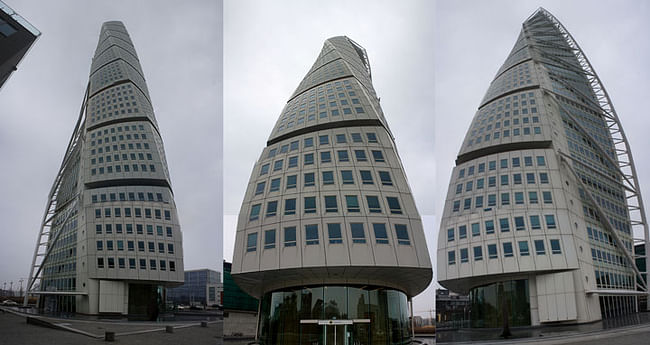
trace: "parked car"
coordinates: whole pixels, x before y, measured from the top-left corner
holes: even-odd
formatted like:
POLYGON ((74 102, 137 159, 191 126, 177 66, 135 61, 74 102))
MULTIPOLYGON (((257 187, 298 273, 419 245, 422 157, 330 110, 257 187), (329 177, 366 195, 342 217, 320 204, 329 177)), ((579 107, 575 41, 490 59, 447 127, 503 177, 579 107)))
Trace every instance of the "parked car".
POLYGON ((2 303, 3 306, 18 306, 19 304, 11 300, 4 300, 2 303))

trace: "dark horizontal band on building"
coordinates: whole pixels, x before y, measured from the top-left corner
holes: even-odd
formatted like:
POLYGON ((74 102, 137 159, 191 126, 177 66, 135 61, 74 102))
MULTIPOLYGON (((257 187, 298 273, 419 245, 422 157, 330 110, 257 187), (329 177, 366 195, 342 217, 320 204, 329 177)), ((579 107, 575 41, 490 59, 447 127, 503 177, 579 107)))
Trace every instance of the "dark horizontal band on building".
POLYGON ((530 149, 547 149, 552 148, 552 141, 548 140, 549 141, 531 141, 511 143, 503 144, 481 148, 458 156, 456 160, 456 166, 477 158, 489 155, 506 152, 530 149))
POLYGON ((531 90, 540 88, 540 84, 535 84, 537 85, 533 85, 520 88, 514 89, 508 92, 501 94, 491 98, 484 102, 479 106, 479 110, 488 104, 499 98, 505 97, 519 92, 531 90))
POLYGON ((136 122, 143 121, 150 122, 152 126, 156 131, 160 135, 156 126, 149 117, 145 116, 139 116, 135 117, 131 117, 119 118, 106 121, 100 123, 87 128, 87 132, 90 132, 94 130, 102 127, 120 123, 136 122))
POLYGON ((330 122, 325 123, 296 130, 267 141, 267 146, 298 136, 318 131, 332 129, 350 127, 363 127, 372 126, 385 128, 384 124, 380 120, 376 119, 362 119, 360 120, 346 120, 330 122))
POLYGON ((86 189, 94 189, 112 187, 135 186, 147 186, 162 187, 169 188, 173 195, 172 189, 168 181, 164 179, 142 178, 126 178, 124 179, 115 179, 98 181, 86 183, 85 184, 86 189))

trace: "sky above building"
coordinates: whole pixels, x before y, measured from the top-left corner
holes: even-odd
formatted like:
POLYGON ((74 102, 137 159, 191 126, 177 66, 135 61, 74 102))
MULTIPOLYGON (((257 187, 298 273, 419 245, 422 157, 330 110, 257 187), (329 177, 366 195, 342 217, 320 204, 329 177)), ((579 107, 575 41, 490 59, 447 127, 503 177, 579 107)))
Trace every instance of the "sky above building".
POLYGON ((109 20, 123 21, 134 44, 142 66, 163 140, 183 237, 185 269, 209 268, 221 271, 222 247, 221 193, 222 101, 222 8, 219 2, 209 0, 184 2, 182 6, 176 1, 39 1, 11 0, 8 4, 43 33, 0 91, 0 155, 2 162, 0 173, 0 214, 3 220, 0 230, 0 284, 14 282, 14 288, 19 287, 18 279, 27 278, 48 195, 78 117, 102 23, 109 20))

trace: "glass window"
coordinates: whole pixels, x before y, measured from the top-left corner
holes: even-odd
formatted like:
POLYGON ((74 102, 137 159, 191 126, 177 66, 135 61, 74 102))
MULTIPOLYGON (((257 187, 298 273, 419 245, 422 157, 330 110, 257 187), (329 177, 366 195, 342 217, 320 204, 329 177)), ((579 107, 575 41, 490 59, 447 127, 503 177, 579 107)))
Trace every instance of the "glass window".
POLYGON ((519 248, 520 256, 529 256, 530 253, 529 252, 528 242, 526 241, 519 241, 518 244, 519 248))
POLYGON ((541 228, 540 219, 538 215, 532 215, 528 218, 530 219, 531 229, 536 230, 542 229, 541 228))
POLYGON ((543 166, 547 165, 545 163, 545 157, 543 156, 538 156, 536 157, 537 161, 537 165, 539 166, 543 166))
POLYGON ((488 251, 488 255, 489 259, 494 259, 498 257, 497 248, 496 244, 489 244, 487 245, 488 251))
POLYGON ((515 229, 520 231, 521 230, 525 230, 525 224, 524 217, 522 216, 516 216, 518 217, 514 217, 515 225, 515 229))
POLYGON ((561 253, 560 243, 558 239, 551 239, 550 242, 552 253, 553 254, 561 254, 562 252, 561 253))
POLYGON ((269 191, 271 192, 278 191, 280 188, 281 180, 280 178, 276 178, 271 180, 270 189, 269 191))
POLYGON ((364 162, 368 160, 367 159, 366 155, 365 150, 354 150, 356 159, 360 162, 364 162))
POLYGON ((311 137, 307 138, 304 138, 303 143, 304 148, 313 147, 313 138, 311 137))
POLYGON ((292 247, 296 246, 296 229, 295 225, 290 227, 285 227, 284 230, 284 246, 287 247, 292 247))
POLYGON ((322 177, 323 185, 330 185, 334 184, 334 176, 332 171, 323 171, 322 173, 322 177))
POLYGON ((252 252, 256 251, 257 241, 257 232, 248 234, 247 239, 247 252, 252 252))
POLYGON ((258 183, 256 187, 255 195, 263 194, 264 192, 265 187, 266 183, 265 181, 258 183))
POLYGON ((461 263, 466 263, 469 261, 468 254, 468 249, 466 248, 461 248, 460 251, 461 263))
POLYGON ((448 242, 450 242, 454 241, 455 233, 454 228, 450 228, 447 230, 448 238, 448 242))
POLYGON ((524 196, 523 192, 516 192, 514 193, 515 197, 515 202, 517 205, 524 204, 524 196))
POLYGON ((526 156, 525 158, 524 156, 524 162, 526 167, 531 166, 533 165, 532 161, 532 157, 530 156, 526 156))
POLYGON ((338 150, 337 153, 339 162, 348 162, 349 160, 348 150, 338 150))
POLYGON ((518 185, 522 183, 522 177, 520 173, 515 173, 517 174, 513 174, 513 184, 518 185))
POLYGON ((449 251, 448 252, 448 264, 450 265, 454 265, 456 262, 455 251, 453 250, 449 251))
POLYGON ((395 224, 395 233, 397 236, 397 243, 400 244, 409 245, 412 243, 409 239, 409 234, 405 224, 395 224))
POLYGON ((346 143, 346 135, 344 134, 336 134, 336 142, 339 143, 346 143))
POLYGON ((543 196, 544 204, 552 204, 552 195, 550 191, 543 191, 543 196))
POLYGON ((510 242, 505 242, 504 241, 503 246, 504 257, 510 257, 514 256, 513 251, 512 243, 510 242))
POLYGON ((342 239, 341 228, 339 223, 328 223, 327 225, 328 229, 329 243, 332 244, 337 244, 342 243, 342 239))
POLYGON ((362 138, 360 133, 351 133, 351 135, 353 142, 358 143, 363 143, 362 138))
POLYGON ((316 198, 314 197, 304 197, 304 212, 307 213, 316 213, 316 198))
POLYGON ((385 224, 383 223, 373 223, 373 228, 376 240, 376 243, 381 244, 388 244, 389 242, 385 224))
POLYGON ((375 143, 379 142, 377 140, 376 134, 372 132, 366 133, 367 135, 368 143, 375 143))
POLYGON ((547 184, 549 183, 548 174, 546 173, 540 173, 540 183, 543 184, 547 184))
POLYGON ((290 198, 292 199, 286 199, 285 202, 285 210, 284 214, 287 215, 294 215, 296 212, 296 199, 294 198, 290 198))
POLYGON ((500 218, 499 221, 500 227, 500 231, 503 232, 508 232, 510 231, 509 224, 509 219, 507 218, 500 218))
POLYGON ((495 187, 496 185, 496 176, 489 176, 488 179, 488 187, 495 187))
POLYGON ((255 220, 259 218, 260 208, 261 210, 261 204, 256 204, 251 207, 251 210, 249 218, 250 221, 255 220))
POLYGON ((461 201, 457 200, 453 202, 453 212, 458 212, 460 208, 460 202, 461 201))
POLYGON ((350 224, 351 228, 351 233, 353 241, 353 243, 366 243, 365 234, 363 223, 352 223, 350 224))
POLYGON ((276 201, 269 201, 267 204, 267 208, 266 217, 271 217, 276 215, 277 213, 277 208, 278 202, 276 201))
POLYGON ((494 194, 489 194, 488 197, 488 206, 496 206, 496 195, 494 194))
POLYGON ((286 188, 289 189, 296 188, 297 184, 297 175, 289 175, 288 177, 287 175, 286 188))
POLYGON ((316 224, 312 224, 310 225, 306 225, 305 228, 305 232, 306 244, 309 245, 315 245, 319 244, 318 225, 316 224))
POLYGON ((467 229, 466 225, 462 225, 458 227, 459 233, 459 239, 463 239, 467 237, 467 229))
POLYGON ((320 152, 321 159, 321 163, 330 163, 331 161, 331 152, 329 151, 322 151, 324 152, 320 152))
POLYGON ((476 196, 475 199, 475 208, 483 208, 483 196, 476 196))
POLYGON ((479 178, 478 180, 477 178, 476 188, 479 189, 483 189, 484 187, 484 178, 479 178))
POLYGON ((312 153, 306 153, 308 154, 304 154, 304 165, 310 165, 314 164, 314 154, 312 153))
POLYGON ((288 164, 288 168, 297 167, 298 165, 298 156, 291 156, 293 157, 289 157, 288 164))
POLYGON ((372 155, 376 163, 377 162, 385 162, 385 160, 382 151, 376 150, 372 150, 372 155))
POLYGON ((528 173, 526 174, 527 184, 535 184, 535 174, 533 173, 528 173))
POLYGON ((536 255, 545 255, 545 249, 544 240, 534 240, 536 255))
POLYGON ((508 193, 501 193, 501 205, 509 205, 510 203, 510 194, 508 193))
POLYGON ((329 143, 329 139, 328 135, 320 135, 319 138, 319 144, 322 145, 328 145, 329 143))
POLYGON ((304 185, 305 187, 314 186, 315 184, 315 174, 313 173, 305 173, 304 176, 304 185))
POLYGON ((270 249, 275 248, 275 244, 276 238, 274 229, 270 229, 272 230, 266 230, 264 233, 264 249, 270 249))
POLYGON ((367 170, 360 170, 360 173, 363 185, 364 184, 370 184, 368 185, 374 184, 372 175, 371 171, 367 170))
POLYGON ((391 214, 402 214, 401 205, 400 207, 399 199, 396 197, 386 197, 387 203, 388 203, 391 214))
POLYGON ((508 160, 506 159, 501 159, 500 162, 500 168, 504 169, 507 168, 508 168, 508 160))
POLYGON ((512 160, 512 167, 520 167, 520 158, 518 157, 513 157, 512 160))
POLYGON ((473 237, 480 236, 480 224, 478 223, 472 223, 471 226, 472 235, 473 237))
POLYGON ((341 171, 341 175, 342 183, 345 184, 354 184, 354 180, 352 171, 350 170, 343 170, 341 171))
POLYGON ((545 215, 545 219, 546 225, 548 229, 554 229, 556 228, 556 224, 554 215, 545 215))
POLYGON ((367 201, 370 214, 371 213, 382 213, 381 208, 378 197, 376 196, 366 196, 367 201))
POLYGON ((325 203, 325 208, 326 212, 338 212, 337 200, 336 196, 326 196, 324 197, 325 203))
POLYGON ((283 166, 283 161, 281 158, 280 160, 276 160, 274 163, 274 169, 272 170, 276 171, 281 170, 283 166))
POLYGON ((360 208, 357 196, 355 195, 345 195, 347 210, 349 212, 360 212, 360 208))
POLYGON ((490 234, 494 233, 495 228, 494 225, 494 221, 492 220, 486 220, 485 223, 485 229, 486 234, 490 234))
POLYGON ((469 210, 471 207, 471 198, 468 198, 464 199, 464 208, 462 209, 466 210, 469 210))
POLYGON ((501 182, 501 186, 505 186, 509 184, 508 181, 509 181, 508 177, 510 176, 507 175, 501 175, 500 178, 501 182))
POLYGON ((482 247, 480 246, 475 246, 474 248, 473 246, 474 256, 474 260, 476 261, 480 261, 483 259, 482 252, 482 247))
POLYGON ((529 203, 532 204, 538 204, 538 199, 537 192, 532 191, 530 192, 529 193, 529 203))

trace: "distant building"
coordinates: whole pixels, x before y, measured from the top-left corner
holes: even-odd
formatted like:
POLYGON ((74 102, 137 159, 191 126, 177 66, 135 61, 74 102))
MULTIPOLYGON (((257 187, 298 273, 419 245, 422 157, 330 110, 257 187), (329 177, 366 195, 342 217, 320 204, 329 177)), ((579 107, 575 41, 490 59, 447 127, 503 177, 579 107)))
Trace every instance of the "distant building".
POLYGON ((443 328, 451 328, 468 327, 470 311, 469 296, 455 293, 445 289, 436 289, 436 325, 438 329, 443 328))
POLYGON ((185 284, 178 287, 167 289, 167 302, 171 301, 177 305, 181 304, 195 306, 209 306, 222 304, 221 296, 222 286, 220 278, 220 272, 208 269, 193 270, 185 271, 185 284))
POLYGON ((258 312, 258 305, 259 301, 242 290, 233 280, 230 273, 232 267, 232 263, 224 261, 223 264, 223 272, 224 276, 223 283, 223 308, 227 310, 246 311, 258 312))
POLYGON ((37 29, 16 13, 7 5, 0 0, 0 89, 16 68, 19 63, 41 33, 37 29))

